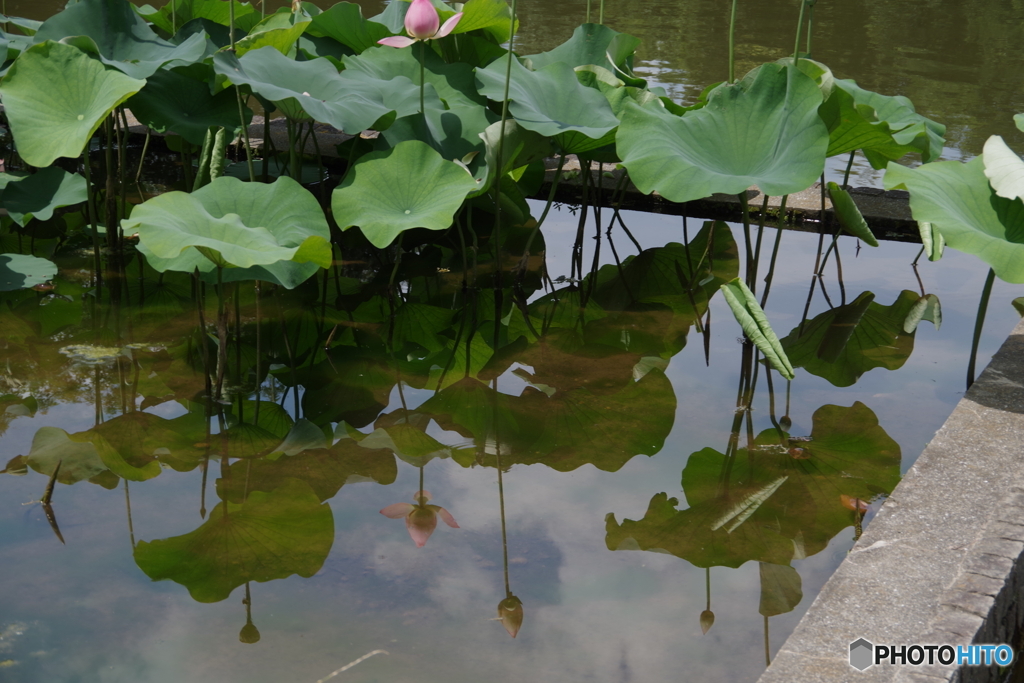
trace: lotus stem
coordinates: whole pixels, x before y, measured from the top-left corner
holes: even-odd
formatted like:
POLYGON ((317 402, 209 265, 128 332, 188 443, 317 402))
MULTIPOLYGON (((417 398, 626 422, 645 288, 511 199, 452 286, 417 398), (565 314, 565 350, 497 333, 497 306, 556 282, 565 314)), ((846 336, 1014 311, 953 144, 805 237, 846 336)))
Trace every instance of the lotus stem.
POLYGON ((995 276, 994 270, 990 268, 983 288, 976 319, 972 342, 971 353, 968 366, 967 375, 967 388, 969 389, 973 384, 975 380, 975 372, 977 355, 984 321, 995 276))
POLYGON ((235 15, 234 0, 228 0, 229 16, 229 32, 230 50, 233 54, 236 51, 235 46, 234 29, 235 31, 235 15))
POLYGON ((731 84, 735 82, 735 43, 734 38, 737 0, 733 0, 731 7, 729 30, 729 44, 728 82, 731 84))
POLYGON ((604 12, 605 0, 600 0, 599 7, 599 24, 604 24, 604 12))
POLYGON ((248 128, 245 119, 241 93, 236 87, 236 96, 239 114, 242 140, 244 145, 250 182, 255 182, 255 173, 253 161, 252 150, 249 139, 248 128))
POLYGON ((587 0, 586 11, 586 23, 590 23, 591 19, 591 0, 587 0))
POLYGON ((793 57, 794 61, 794 65, 798 66, 800 55, 799 46, 803 24, 804 12, 807 4, 805 0, 801 0, 800 7, 800 11, 798 19, 798 23, 794 48, 794 53, 793 57))
POLYGON ((808 0, 807 4, 809 7, 810 11, 808 15, 806 43, 806 48, 805 52, 808 57, 811 57, 812 49, 812 39, 814 15, 814 5, 817 0, 808 0))
MULTIPOLYGON (((420 112, 424 119, 424 123, 426 118, 425 111, 425 73, 426 51, 427 50, 426 41, 420 41, 421 47, 420 74, 420 112)), ((506 99, 507 97, 507 90, 506 92, 506 99)))
POLYGON ((852 165, 857 151, 856 149, 851 152, 845 171, 843 181, 843 188, 848 190, 849 186, 849 177, 852 169, 852 165))
MULTIPOLYGON (((492 239, 495 245, 496 275, 495 284, 496 292, 501 288, 503 268, 501 253, 500 209, 501 183, 503 176, 504 161, 503 157, 506 126, 508 118, 508 105, 512 63, 514 57, 515 21, 517 5, 517 0, 512 0, 510 14, 510 32, 500 124, 498 145, 496 155, 495 200, 495 227, 492 239)), ((588 1, 588 20, 589 18, 589 0, 588 1)))
POLYGON ((102 265, 98 233, 97 212, 95 205, 95 190, 91 175, 91 165, 89 157, 89 143, 87 142, 83 157, 83 166, 87 187, 87 210, 91 229, 94 258, 95 281, 97 290, 94 301, 99 299, 102 286, 102 265))

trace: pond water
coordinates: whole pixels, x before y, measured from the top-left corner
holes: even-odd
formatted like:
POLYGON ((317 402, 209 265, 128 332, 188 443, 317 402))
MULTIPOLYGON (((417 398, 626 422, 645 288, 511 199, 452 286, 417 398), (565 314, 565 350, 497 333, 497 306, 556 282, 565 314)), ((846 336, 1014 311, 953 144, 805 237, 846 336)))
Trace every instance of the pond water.
MULTIPOLYGON (((942 261, 911 267, 920 247, 894 242, 873 250, 841 237, 842 282, 832 261, 805 311, 820 238, 786 231, 765 310, 798 369, 791 385, 757 361, 721 295, 706 300, 720 282, 745 271, 742 226, 624 212, 637 246, 619 227, 599 241, 587 238, 581 262, 603 267, 580 283, 572 280, 578 209, 561 206, 543 227, 547 287, 531 259, 520 302, 494 301, 487 250, 475 253, 446 232, 394 267, 388 254, 346 253, 344 267, 292 291, 225 285, 225 404, 211 416, 199 398, 218 373, 217 292, 206 286, 202 329, 192 279, 129 268, 122 303, 97 302, 86 286, 90 261, 69 244, 55 259, 62 268, 54 290, 0 293, 1 401, 0 550, 7 576, 0 600, 0 681, 317 681, 368 653, 384 650, 337 676, 340 681, 635 681, 756 679, 879 506, 962 396, 971 332, 986 270, 975 258, 948 250, 942 261), (942 328, 924 320, 913 335, 902 327, 909 309, 926 292, 942 301, 942 328), (53 465, 62 462, 50 507, 40 506, 53 465), (390 277, 403 284, 400 299, 384 296, 390 277), (493 336, 516 343, 490 357, 493 336)), ((1022 50, 1006 3, 933 3, 819 5, 814 49, 837 73, 883 93, 909 95, 922 113, 948 124, 949 158, 975 155, 989 133, 1009 135, 1023 95, 999 76, 1022 50)), ((686 100, 724 76, 726 3, 646 3, 626 19, 622 1, 606 4, 610 24, 644 39, 641 68, 686 100)), ((756 3, 740 9, 739 71, 791 50, 792 19, 756 3)), ((584 16, 586 4, 522 2, 522 50, 531 53, 560 43, 584 16)), ((983 366, 1018 318, 1008 302, 1018 291, 997 281, 978 359, 983 366)), ((39 17, 45 4, 8 1, 10 13, 39 17)), ((770 227, 762 233, 765 255, 777 237, 770 227)))

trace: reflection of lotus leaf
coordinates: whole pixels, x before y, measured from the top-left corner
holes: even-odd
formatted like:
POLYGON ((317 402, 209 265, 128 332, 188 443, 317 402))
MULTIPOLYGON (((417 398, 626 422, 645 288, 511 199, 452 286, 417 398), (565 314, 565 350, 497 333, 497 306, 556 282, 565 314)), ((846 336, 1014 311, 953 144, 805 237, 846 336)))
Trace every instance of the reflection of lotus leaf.
POLYGON ((233 502, 241 502, 247 490, 250 494, 255 491, 269 492, 274 490, 290 479, 298 479, 307 483, 322 502, 333 497, 341 487, 348 483, 371 480, 384 485, 393 483, 397 476, 397 466, 394 456, 385 451, 365 448, 350 439, 343 439, 332 447, 307 450, 295 455, 281 457, 277 460, 261 459, 235 463, 227 468, 230 474, 217 480, 217 494, 223 499, 233 502))
POLYGON ((296 574, 308 578, 320 569, 332 546, 334 533, 333 516, 327 504, 322 504, 306 482, 292 479, 269 493, 253 492, 241 505, 222 502, 215 507, 206 522, 193 532, 172 538, 139 543, 134 554, 137 564, 153 581, 170 579, 188 588, 190 595, 199 602, 216 602, 227 598, 233 589, 249 581, 264 582, 296 574))
POLYGON ((690 508, 676 510, 677 500, 662 492, 653 497, 643 520, 616 522, 613 514, 608 514, 606 543, 610 549, 663 550, 701 567, 720 566, 738 567, 751 559, 784 566, 795 557, 808 556, 821 551, 836 534, 853 523, 852 513, 843 506, 841 496, 868 500, 891 491, 899 480, 900 449, 879 425, 873 412, 859 401, 849 408, 827 405, 814 412, 812 437, 798 457, 789 452, 788 438, 781 439, 776 429, 767 430, 756 437, 754 454, 743 447, 731 458, 708 447, 691 455, 683 472, 682 484, 690 508))
POLYGON ((919 295, 905 289, 892 305, 884 306, 873 301, 874 294, 867 292, 863 293, 852 303, 830 309, 806 322, 801 336, 799 326, 780 342, 794 367, 799 367, 840 387, 852 386, 867 370, 882 367, 891 370, 899 369, 906 361, 914 348, 914 335, 904 332, 904 324, 919 295))

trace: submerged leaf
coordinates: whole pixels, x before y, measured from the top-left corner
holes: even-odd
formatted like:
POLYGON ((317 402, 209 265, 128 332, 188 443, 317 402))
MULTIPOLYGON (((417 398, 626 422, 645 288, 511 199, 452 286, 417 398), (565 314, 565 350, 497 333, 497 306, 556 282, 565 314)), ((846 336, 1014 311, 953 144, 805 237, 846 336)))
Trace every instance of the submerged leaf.
POLYGON ((803 596, 800 576, 796 570, 790 566, 760 562, 759 566, 761 590, 759 612, 762 616, 769 617, 791 612, 801 601, 803 596))

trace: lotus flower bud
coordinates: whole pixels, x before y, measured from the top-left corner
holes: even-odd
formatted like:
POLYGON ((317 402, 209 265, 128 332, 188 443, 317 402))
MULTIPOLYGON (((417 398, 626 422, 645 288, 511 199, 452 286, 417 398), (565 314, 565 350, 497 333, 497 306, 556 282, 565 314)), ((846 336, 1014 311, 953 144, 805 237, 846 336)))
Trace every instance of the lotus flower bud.
POLYGON ((406 30, 410 37, 419 40, 427 40, 433 37, 438 32, 440 24, 439 16, 437 11, 429 0, 413 0, 407 12, 404 23, 406 30))
POLYGON ((706 634, 713 625, 715 618, 714 613, 710 610, 704 610, 700 615, 700 623, 702 634, 706 634))
POLYGON ((498 618, 511 637, 515 638, 521 627, 523 620, 524 614, 521 600, 514 595, 510 595, 498 604, 498 618))

